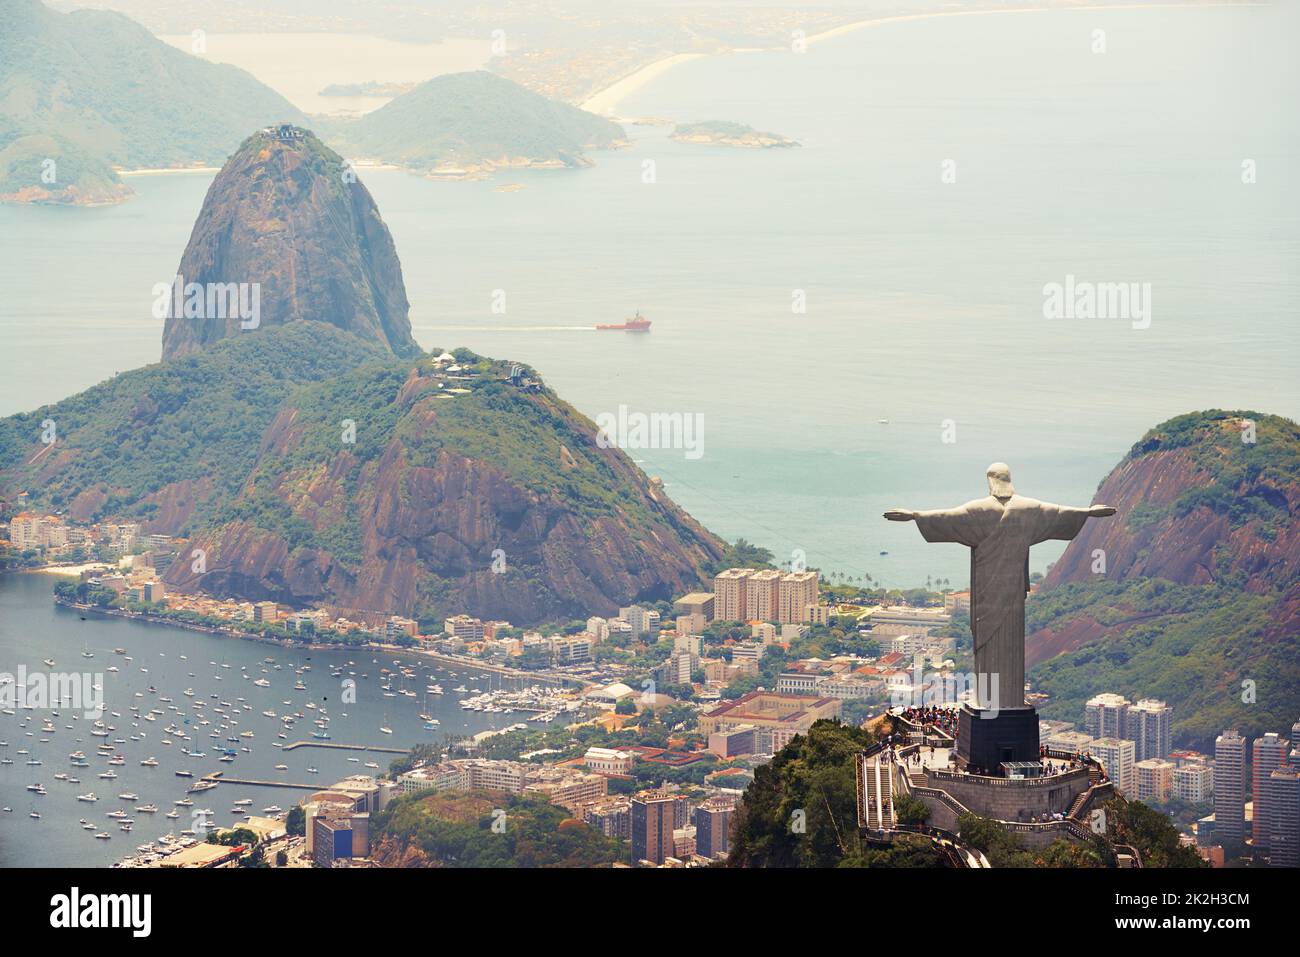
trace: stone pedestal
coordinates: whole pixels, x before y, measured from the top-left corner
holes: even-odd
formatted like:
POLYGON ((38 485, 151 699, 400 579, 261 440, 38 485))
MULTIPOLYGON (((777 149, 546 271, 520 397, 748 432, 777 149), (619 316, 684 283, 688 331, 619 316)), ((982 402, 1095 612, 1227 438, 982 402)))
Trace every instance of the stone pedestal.
POLYGON ((1011 761, 1037 761, 1039 757, 1039 720, 1036 709, 1029 707, 1014 709, 1000 709, 994 717, 984 717, 988 712, 963 704, 959 714, 959 728, 956 745, 958 765, 964 769, 977 769, 986 774, 996 774, 1001 763, 1011 761))

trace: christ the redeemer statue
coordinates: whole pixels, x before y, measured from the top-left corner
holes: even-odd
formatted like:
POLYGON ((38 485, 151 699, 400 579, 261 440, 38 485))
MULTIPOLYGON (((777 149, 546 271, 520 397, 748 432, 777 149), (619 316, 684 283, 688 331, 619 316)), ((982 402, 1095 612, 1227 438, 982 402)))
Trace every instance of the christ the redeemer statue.
POLYGON ((987 470, 989 495, 952 509, 917 511, 894 509, 883 513, 891 521, 915 521, 927 542, 956 542, 971 548, 971 618, 977 686, 996 686, 996 700, 978 702, 981 709, 1025 709, 1024 696, 1025 664, 1025 599, 1029 588, 1028 559, 1030 546, 1050 539, 1071 540, 1077 535, 1088 518, 1114 515, 1116 508, 1101 505, 1079 508, 1045 503, 1015 494, 1007 464, 993 463, 987 470))

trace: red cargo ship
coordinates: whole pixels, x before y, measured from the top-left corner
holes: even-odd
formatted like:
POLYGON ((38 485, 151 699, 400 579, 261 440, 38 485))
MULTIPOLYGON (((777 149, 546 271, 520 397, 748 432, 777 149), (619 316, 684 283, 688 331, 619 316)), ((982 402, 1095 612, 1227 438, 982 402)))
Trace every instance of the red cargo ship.
POLYGON ((620 324, 611 324, 597 325, 596 330, 607 330, 637 332, 648 332, 651 324, 650 320, 642 317, 638 310, 636 317, 620 324))

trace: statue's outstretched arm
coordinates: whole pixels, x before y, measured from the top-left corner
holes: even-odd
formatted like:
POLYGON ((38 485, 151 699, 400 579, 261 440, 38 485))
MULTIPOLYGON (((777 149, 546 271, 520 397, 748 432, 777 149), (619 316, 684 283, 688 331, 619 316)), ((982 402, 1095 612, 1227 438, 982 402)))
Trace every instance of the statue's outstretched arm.
POLYGON ((1032 540, 1034 544, 1051 539, 1068 541, 1074 539, 1080 532, 1088 519, 1094 517, 1107 517, 1115 514, 1117 510, 1113 506, 1095 505, 1084 507, 1061 506, 1048 503, 1041 503, 1032 540))

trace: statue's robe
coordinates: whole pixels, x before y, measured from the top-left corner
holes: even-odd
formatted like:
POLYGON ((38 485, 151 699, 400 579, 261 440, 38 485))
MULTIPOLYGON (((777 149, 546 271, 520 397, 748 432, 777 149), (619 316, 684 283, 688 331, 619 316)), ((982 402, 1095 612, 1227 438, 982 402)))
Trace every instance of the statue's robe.
POLYGON ((956 508, 920 511, 915 520, 927 542, 957 542, 971 548, 971 624, 977 680, 992 683, 991 675, 997 675, 997 694, 980 705, 1002 709, 1024 708, 1025 652, 1024 602, 1029 588, 1028 556, 1031 545, 1051 539, 1070 540, 1077 536, 1088 516, 1088 509, 1060 506, 1013 494, 1005 503, 991 495, 956 508))

